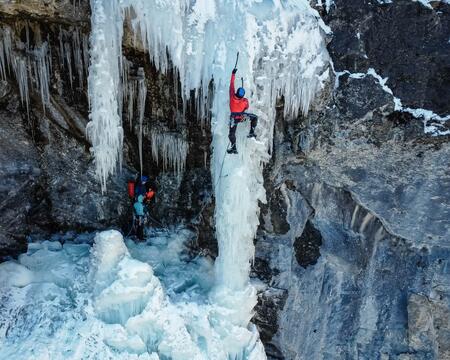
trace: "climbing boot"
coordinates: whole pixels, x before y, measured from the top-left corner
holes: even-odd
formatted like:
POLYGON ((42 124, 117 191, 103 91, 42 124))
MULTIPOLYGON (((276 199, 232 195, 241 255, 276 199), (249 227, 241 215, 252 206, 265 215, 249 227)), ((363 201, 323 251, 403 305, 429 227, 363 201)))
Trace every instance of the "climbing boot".
POLYGON ((256 140, 256 133, 255 135, 254 131, 250 131, 250 132, 247 136, 247 138, 255 138, 256 140))
POLYGON ((228 149, 227 148, 227 153, 230 154, 238 154, 236 147, 236 145, 233 145, 233 146, 228 149))

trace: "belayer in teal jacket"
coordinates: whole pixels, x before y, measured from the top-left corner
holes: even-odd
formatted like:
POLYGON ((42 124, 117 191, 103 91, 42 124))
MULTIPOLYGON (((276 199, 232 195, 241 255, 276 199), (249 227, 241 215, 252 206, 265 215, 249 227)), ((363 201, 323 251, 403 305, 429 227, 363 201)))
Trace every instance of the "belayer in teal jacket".
POLYGON ((136 216, 144 216, 145 214, 144 206, 143 201, 144 197, 143 195, 139 195, 136 202, 134 204, 134 209, 136 216))

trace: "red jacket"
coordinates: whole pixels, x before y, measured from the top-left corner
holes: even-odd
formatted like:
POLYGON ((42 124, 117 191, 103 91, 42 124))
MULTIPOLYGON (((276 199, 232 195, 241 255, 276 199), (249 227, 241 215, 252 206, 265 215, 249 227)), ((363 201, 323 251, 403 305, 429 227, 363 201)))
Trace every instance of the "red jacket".
POLYGON ((155 193, 152 189, 149 189, 145 194, 144 201, 149 201, 154 197, 155 193))
MULTIPOLYGON (((231 76, 229 92, 230 100, 230 111, 233 113, 238 113, 243 112, 248 109, 249 105, 247 98, 238 98, 235 94, 235 89, 234 84, 235 78, 235 74, 232 74, 231 76)), ((239 118, 237 115, 235 118, 239 118)))

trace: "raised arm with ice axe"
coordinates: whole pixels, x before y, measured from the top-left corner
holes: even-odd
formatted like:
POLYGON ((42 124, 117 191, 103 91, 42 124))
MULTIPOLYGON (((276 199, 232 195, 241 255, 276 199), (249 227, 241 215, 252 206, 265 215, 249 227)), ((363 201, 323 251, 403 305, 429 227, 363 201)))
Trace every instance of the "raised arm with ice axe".
POLYGON ((242 81, 242 86, 235 91, 234 81, 235 83, 235 75, 237 71, 237 65, 239 56, 238 52, 235 66, 232 72, 230 83, 229 92, 230 111, 229 136, 231 147, 226 151, 230 154, 237 154, 236 143, 236 130, 239 123, 249 119, 250 121, 250 131, 247 137, 250 138, 256 138, 255 129, 257 125, 257 116, 254 114, 245 112, 249 107, 248 99, 244 97, 245 93, 243 85, 243 78, 242 81))

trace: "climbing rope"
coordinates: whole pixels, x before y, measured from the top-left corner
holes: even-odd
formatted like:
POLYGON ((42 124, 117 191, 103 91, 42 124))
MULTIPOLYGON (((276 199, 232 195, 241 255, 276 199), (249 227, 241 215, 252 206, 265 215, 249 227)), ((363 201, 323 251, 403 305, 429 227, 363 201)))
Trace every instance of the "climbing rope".
POLYGON ((218 178, 215 185, 214 189, 216 189, 220 180, 222 176, 221 176, 222 174, 224 162, 226 155, 226 154, 228 150, 230 145, 230 141, 229 141, 226 149, 223 156, 220 170, 218 178))
POLYGON ((148 213, 147 212, 146 216, 148 219, 152 221, 158 225, 162 228, 166 230, 167 230, 167 227, 165 226, 159 221, 153 217, 148 213))
POLYGON ((124 237, 128 237, 131 233, 133 230, 135 226, 135 217, 133 214, 132 221, 132 222, 130 230, 126 236, 124 237))
MULTIPOLYGON (((216 189, 219 184, 220 180, 222 177, 222 175, 224 163, 225 158, 230 145, 230 142, 228 142, 228 144, 226 148, 222 159, 220 171, 214 187, 213 190, 216 189)), ((199 219, 207 205, 208 205, 210 200, 212 200, 212 195, 213 197, 212 193, 211 195, 207 201, 203 204, 198 215, 197 216, 194 220, 194 221, 199 219)))

